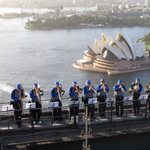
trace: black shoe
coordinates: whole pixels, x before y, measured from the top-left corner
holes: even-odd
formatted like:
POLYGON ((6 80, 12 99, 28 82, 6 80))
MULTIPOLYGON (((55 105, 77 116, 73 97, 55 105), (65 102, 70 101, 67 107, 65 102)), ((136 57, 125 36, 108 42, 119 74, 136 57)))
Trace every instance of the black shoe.
POLYGON ((119 117, 119 114, 116 114, 117 117, 119 117))
POLYGON ((23 125, 20 124, 18 124, 18 128, 19 128, 23 125))
POLYGON ((92 119, 96 119, 93 115, 92 119))
POLYGON ((106 117, 104 113, 103 116, 104 117, 106 117))

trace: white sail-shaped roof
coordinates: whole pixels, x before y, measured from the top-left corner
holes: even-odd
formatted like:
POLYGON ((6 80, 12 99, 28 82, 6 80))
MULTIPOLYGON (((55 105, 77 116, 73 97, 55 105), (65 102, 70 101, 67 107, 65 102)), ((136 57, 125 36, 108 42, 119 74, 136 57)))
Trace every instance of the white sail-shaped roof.
POLYGON ((106 49, 112 52, 118 59, 123 59, 121 58, 125 59, 126 59, 126 58, 122 51, 118 50, 117 51, 115 50, 117 49, 112 46, 105 46, 102 51, 102 54, 106 49))
POLYGON ((141 57, 145 55, 145 49, 142 48, 146 45, 145 44, 144 42, 141 42, 136 44, 133 46, 135 53, 136 51, 136 56, 139 57, 141 57))
POLYGON ((106 33, 102 33, 102 41, 105 41, 106 38, 107 43, 110 44, 110 42, 114 39, 107 34, 106 33))
POLYGON ((110 46, 113 46, 114 42, 117 46, 118 44, 118 46, 122 51, 126 57, 127 60, 130 61, 128 60, 132 59, 132 55, 131 54, 124 45, 120 42, 116 40, 113 40, 110 44, 110 46))
POLYGON ((101 54, 101 50, 100 46, 99 46, 95 44, 89 44, 86 46, 90 47, 90 50, 91 48, 96 55, 101 54))
POLYGON ((132 56, 132 59, 135 60, 136 58, 136 54, 133 48, 133 46, 129 38, 129 37, 124 34, 120 32, 119 32, 116 38, 117 41, 122 42, 120 41, 122 37, 124 40, 124 42, 126 42, 126 44, 129 49, 132 56))
POLYGON ((105 50, 106 49, 112 53, 119 59, 126 59, 127 61, 131 60, 135 60, 137 58, 143 57, 145 54, 145 44, 142 42, 141 42, 137 44, 133 45, 130 40, 129 37, 122 33, 118 32, 116 39, 116 40, 111 37, 108 35, 104 33, 102 33, 102 40, 95 39, 95 44, 89 44, 87 45, 92 54, 94 53, 94 55, 103 55, 103 54, 105 50))
MULTIPOLYGON (((106 46, 104 42, 102 40, 96 39, 95 40, 95 44, 101 47, 99 48, 102 50, 104 46, 106 46)), ((100 53, 101 53, 101 52, 100 51, 100 53)))

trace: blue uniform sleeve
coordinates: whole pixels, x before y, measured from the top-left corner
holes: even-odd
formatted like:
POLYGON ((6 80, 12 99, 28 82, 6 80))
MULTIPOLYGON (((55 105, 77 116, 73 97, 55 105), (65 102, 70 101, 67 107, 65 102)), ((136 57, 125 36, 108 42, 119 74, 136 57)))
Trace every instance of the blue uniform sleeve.
POLYGON ((11 100, 12 98, 15 102, 16 101, 20 99, 18 98, 13 97, 13 93, 15 89, 11 92, 11 100))
POLYGON ((97 92, 100 92, 101 90, 101 84, 97 86, 97 92))
POLYGON ((21 94, 21 97, 23 97, 23 91, 21 94))
POLYGON ((140 86, 139 91, 140 92, 141 92, 143 88, 141 83, 139 83, 139 88, 140 86))
POLYGON ((86 86, 83 87, 83 92, 84 94, 88 94, 89 92, 89 90, 86 90, 86 86))
POLYGON ((123 84, 122 86, 123 88, 126 93, 126 88, 123 84))
POLYGON ((30 94, 30 98, 32 98, 33 99, 37 97, 36 95, 32 95, 32 90, 34 89, 32 89, 29 94, 30 94))
POLYGON ((134 82, 133 82, 130 87, 132 88, 135 84, 134 82))
POLYGON ((96 93, 96 91, 94 87, 92 85, 93 91, 93 93, 96 93))
POLYGON ((107 84, 104 85, 107 87, 106 91, 109 92, 109 88, 107 84))
POLYGON ((115 84, 113 88, 114 90, 115 91, 121 90, 120 89, 120 87, 117 87, 117 83, 116 86, 115 84))
POLYGON ((56 97, 58 94, 58 92, 55 92, 54 94, 54 89, 55 89, 54 87, 51 91, 51 95, 52 97, 56 97))
POLYGON ((71 86, 68 90, 69 95, 72 96, 76 93, 75 92, 71 92, 72 87, 71 86))

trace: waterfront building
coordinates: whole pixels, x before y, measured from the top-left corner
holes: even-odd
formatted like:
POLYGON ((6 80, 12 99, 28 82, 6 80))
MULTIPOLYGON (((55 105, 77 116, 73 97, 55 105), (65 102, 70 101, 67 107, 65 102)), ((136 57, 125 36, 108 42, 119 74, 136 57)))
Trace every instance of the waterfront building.
POLYGON ((95 44, 87 44, 88 50, 84 51, 84 55, 83 59, 78 60, 73 63, 73 66, 76 68, 85 70, 90 71, 101 72, 105 73, 106 72, 109 74, 117 74, 131 72, 136 71, 149 69, 150 67, 150 59, 148 51, 146 51, 145 44, 144 42, 140 42, 135 44, 132 43, 128 36, 120 32, 116 35, 116 39, 114 39, 107 34, 106 33, 102 33, 102 40, 96 39, 95 40, 95 44))
POLYGON ((150 0, 145 0, 145 3, 146 7, 150 7, 150 0))

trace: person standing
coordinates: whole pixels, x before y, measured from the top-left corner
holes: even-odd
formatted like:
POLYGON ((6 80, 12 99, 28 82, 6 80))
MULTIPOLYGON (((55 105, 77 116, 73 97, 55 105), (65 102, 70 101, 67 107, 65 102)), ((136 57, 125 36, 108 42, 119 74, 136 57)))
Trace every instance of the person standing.
POLYGON ((124 92, 126 92, 126 87, 122 84, 122 80, 118 80, 117 84, 115 84, 113 88, 114 90, 115 101, 116 115, 118 117, 123 115, 123 106, 124 92), (119 106, 121 110, 120 114, 119 112, 119 106))
POLYGON ((136 81, 132 83, 130 87, 131 88, 133 93, 132 94, 133 104, 133 108, 134 114, 133 115, 135 116, 139 114, 140 106, 140 99, 139 101, 140 94, 142 90, 142 84, 140 82, 140 78, 136 78, 135 80, 136 81))
POLYGON ((106 102, 106 92, 109 92, 109 88, 107 84, 103 83, 106 81, 103 79, 102 79, 101 78, 100 83, 97 87, 98 98, 99 104, 99 113, 101 117, 105 117, 105 113, 106 105, 105 100, 106 102))
POLYGON ((33 124, 36 124, 37 121, 40 125, 42 122, 40 118, 41 118, 41 107, 42 109, 41 100, 41 96, 43 96, 43 92, 41 93, 40 94, 40 90, 38 86, 39 86, 38 83, 34 83, 33 85, 33 89, 31 89, 30 93, 29 93, 33 103, 34 101, 35 103, 35 110, 34 108, 32 112, 33 112, 32 116, 33 114, 33 124))
POLYGON ((21 123, 22 107, 22 102, 23 92, 21 92, 21 86, 19 83, 14 90, 13 90, 11 94, 11 98, 14 102, 13 103, 14 111, 15 121, 19 128, 20 127, 21 127, 22 124, 21 123))
POLYGON ((145 91, 147 94, 148 95, 147 98, 149 105, 148 109, 150 113, 150 84, 149 82, 146 86, 146 90, 145 91))
POLYGON ((93 93, 97 93, 96 92, 94 88, 91 84, 91 82, 92 81, 88 80, 87 79, 86 84, 83 88, 84 98, 84 104, 87 105, 88 105, 88 115, 91 114, 91 118, 94 119, 95 119, 94 114, 95 109, 95 105, 93 104, 88 104, 88 100, 91 98, 93 98, 93 93))
POLYGON ((59 81, 55 82, 55 86, 51 91, 52 101, 55 102, 59 102, 58 107, 59 108, 54 108, 53 111, 54 120, 55 122, 60 121, 64 120, 63 119, 62 114, 62 107, 61 109, 62 106, 61 95, 62 97, 61 92, 63 92, 62 88, 60 87, 59 86, 59 82, 57 82, 59 81))
POLYGON ((77 86, 77 82, 75 80, 72 84, 72 85, 68 90, 68 91, 70 98, 69 102, 70 110, 70 117, 74 116, 78 116, 79 104, 79 86, 77 86))

